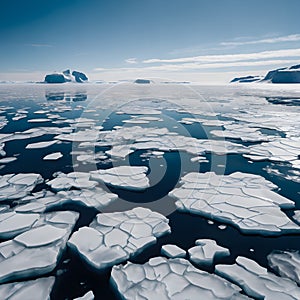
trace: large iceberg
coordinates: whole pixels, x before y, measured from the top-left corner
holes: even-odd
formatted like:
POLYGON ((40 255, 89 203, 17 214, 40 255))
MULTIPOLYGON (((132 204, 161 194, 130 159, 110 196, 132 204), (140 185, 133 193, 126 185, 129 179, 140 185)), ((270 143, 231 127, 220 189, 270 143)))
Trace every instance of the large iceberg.
POLYGON ((151 259, 146 263, 141 265, 128 262, 125 266, 122 265, 114 266, 111 273, 111 284, 118 292, 121 297, 126 300, 137 299, 158 300, 156 299, 167 300, 180 300, 184 299, 195 300, 203 299, 208 300, 217 300, 228 299, 232 300, 243 299, 250 299, 240 293, 240 288, 226 280, 216 275, 197 269, 188 261, 182 258, 168 259, 161 257, 156 257, 151 259))
POLYGON ((47 74, 45 77, 44 82, 47 83, 62 83, 74 81, 77 82, 84 82, 88 81, 88 77, 83 73, 78 71, 74 71, 71 73, 70 69, 66 70, 61 73, 57 73, 47 74))
POLYGON ((139 253, 145 248, 152 244, 156 243, 157 238, 165 234, 170 233, 170 228, 168 224, 168 219, 162 215, 145 208, 138 207, 129 211, 109 213, 101 213, 97 215, 95 220, 91 223, 89 227, 83 227, 73 234, 68 243, 69 247, 77 251, 82 258, 89 264, 96 269, 101 270, 122 262, 139 253))

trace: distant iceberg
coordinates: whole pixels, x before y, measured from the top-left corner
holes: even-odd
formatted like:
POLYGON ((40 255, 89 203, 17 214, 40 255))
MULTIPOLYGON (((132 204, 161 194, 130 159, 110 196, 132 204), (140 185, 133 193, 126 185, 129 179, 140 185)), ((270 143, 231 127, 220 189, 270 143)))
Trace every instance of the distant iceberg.
POLYGON ((81 82, 86 82, 88 81, 88 77, 83 73, 78 71, 74 71, 71 73, 72 72, 68 69, 61 73, 57 73, 47 74, 45 77, 44 82, 47 83, 57 83, 74 82, 83 83, 81 82))
POLYGON ((240 83, 253 82, 260 82, 281 83, 300 83, 300 64, 298 65, 293 65, 295 66, 281 68, 269 71, 264 77, 258 76, 253 76, 237 77, 231 80, 230 82, 232 83, 236 82, 240 83))

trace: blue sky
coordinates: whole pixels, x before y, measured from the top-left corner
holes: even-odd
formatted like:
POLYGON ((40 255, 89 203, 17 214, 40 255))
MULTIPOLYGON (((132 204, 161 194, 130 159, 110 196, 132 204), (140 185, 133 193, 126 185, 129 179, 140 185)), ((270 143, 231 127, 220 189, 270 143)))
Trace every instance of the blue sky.
POLYGON ((0 80, 41 80, 46 72, 61 71, 68 68, 84 71, 93 79, 114 80, 141 77, 154 77, 175 80, 208 81, 225 82, 234 75, 261 74, 273 68, 300 63, 300 20, 299 16, 300 0, 254 0, 250 1, 232 0, 110 0, 105 1, 99 0, 64 0, 38 1, 32 0, 22 1, 12 0, 1 3, 0 18, 0 80))

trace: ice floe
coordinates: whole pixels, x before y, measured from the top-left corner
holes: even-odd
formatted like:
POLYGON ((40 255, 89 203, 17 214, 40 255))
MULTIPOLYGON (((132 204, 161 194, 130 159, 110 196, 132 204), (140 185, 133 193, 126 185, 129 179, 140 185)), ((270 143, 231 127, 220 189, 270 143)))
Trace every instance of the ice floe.
POLYGON ((40 174, 30 173, 21 173, 17 174, 7 174, 0 177, 0 201, 14 199, 19 199, 25 196, 31 192, 35 187, 37 185, 43 182, 43 178, 40 174))
POLYGON ((0 285, 0 298, 4 300, 4 299, 19 300, 25 300, 29 299, 34 300, 46 300, 50 299, 50 294, 55 281, 55 277, 51 277, 41 278, 34 280, 27 281, 21 282, 16 282, 8 283, 0 285))
POLYGON ((141 299, 154 300, 158 299, 167 300, 180 300, 184 299, 195 300, 204 299, 208 300, 235 299, 250 299, 240 293, 240 288, 226 280, 214 274, 207 273, 196 268, 188 261, 182 258, 168 259, 161 257, 156 257, 151 259, 146 263, 141 265, 128 262, 125 266, 119 265, 113 267, 110 280, 112 285, 123 299, 141 299))
POLYGON ((294 202, 280 195, 273 191, 277 186, 260 176, 246 173, 236 172, 229 175, 217 175, 211 171, 206 173, 189 173, 181 179, 182 185, 169 193, 169 195, 177 199, 176 204, 178 210, 199 215, 222 222, 231 224, 235 226, 245 233, 264 235, 272 235, 296 232, 299 232, 300 227, 291 221, 287 216, 280 208, 294 208, 294 202))
POLYGON ((91 223, 89 227, 83 227, 73 234, 67 244, 73 249, 76 250, 85 261, 93 267, 99 270, 109 267, 122 262, 139 253, 148 246, 155 243, 157 238, 165 234, 170 233, 170 228, 168 224, 168 219, 160 214, 145 208, 138 207, 129 211, 109 213, 101 213, 97 215, 95 220, 91 223))
POLYGON ((57 141, 55 140, 51 141, 38 142, 29 144, 26 147, 26 149, 39 149, 48 147, 53 145, 57 143, 57 141))
POLYGON ((79 214, 75 212, 65 211, 45 214, 45 219, 40 226, 37 226, 17 236, 12 240, 0 243, 0 284, 8 281, 24 279, 32 276, 36 276, 46 274, 52 271, 55 267, 65 247, 68 238, 76 221, 77 221, 79 214))
POLYGON ((288 278, 294 281, 299 285, 300 285, 300 255, 299 251, 287 251, 275 250, 270 253, 267 257, 269 266, 277 273, 281 276, 284 277, 288 278))
POLYGON ((76 298, 73 300, 94 300, 94 295, 92 291, 87 292, 85 295, 84 295, 81 297, 76 298))
POLYGON ((161 250, 161 254, 166 256, 170 258, 184 258, 186 255, 186 251, 182 249, 176 245, 170 244, 166 244, 168 245, 163 245, 161 250))
POLYGON ((198 239, 200 240, 196 240, 195 245, 197 245, 193 247, 188 250, 189 256, 191 261, 197 265, 201 266, 202 265, 212 265, 214 261, 214 259, 220 257, 228 256, 231 254, 230 253, 229 249, 217 245, 216 241, 208 239, 198 239))
POLYGON ((115 187, 136 190, 143 190, 150 186, 149 180, 146 175, 148 168, 144 166, 119 166, 112 168, 103 170, 91 171, 91 179, 96 180, 115 187))
POLYGON ((244 257, 238 257, 235 264, 231 265, 216 265, 216 273, 221 276, 240 286, 247 295, 255 298, 269 300, 280 299, 295 300, 300 299, 300 289, 296 283, 286 278, 279 277, 262 267, 254 261, 244 257))
POLYGON ((63 154, 60 152, 54 152, 56 153, 52 153, 47 155, 43 157, 43 160, 57 160, 62 157, 63 157, 63 154))

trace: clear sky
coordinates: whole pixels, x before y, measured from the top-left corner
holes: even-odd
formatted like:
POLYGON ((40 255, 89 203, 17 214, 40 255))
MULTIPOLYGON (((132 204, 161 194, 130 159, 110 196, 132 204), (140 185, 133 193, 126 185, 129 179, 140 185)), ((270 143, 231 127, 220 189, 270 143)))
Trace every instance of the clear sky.
POLYGON ((107 80, 130 79, 138 77, 145 77, 204 82, 211 81, 225 82, 236 75, 263 74, 269 69, 300 63, 300 0, 180 0, 80 0, 11 0, 1 1, 0 16, 0 80, 42 80, 46 73, 63 70, 69 68, 83 71, 92 79, 107 80))

